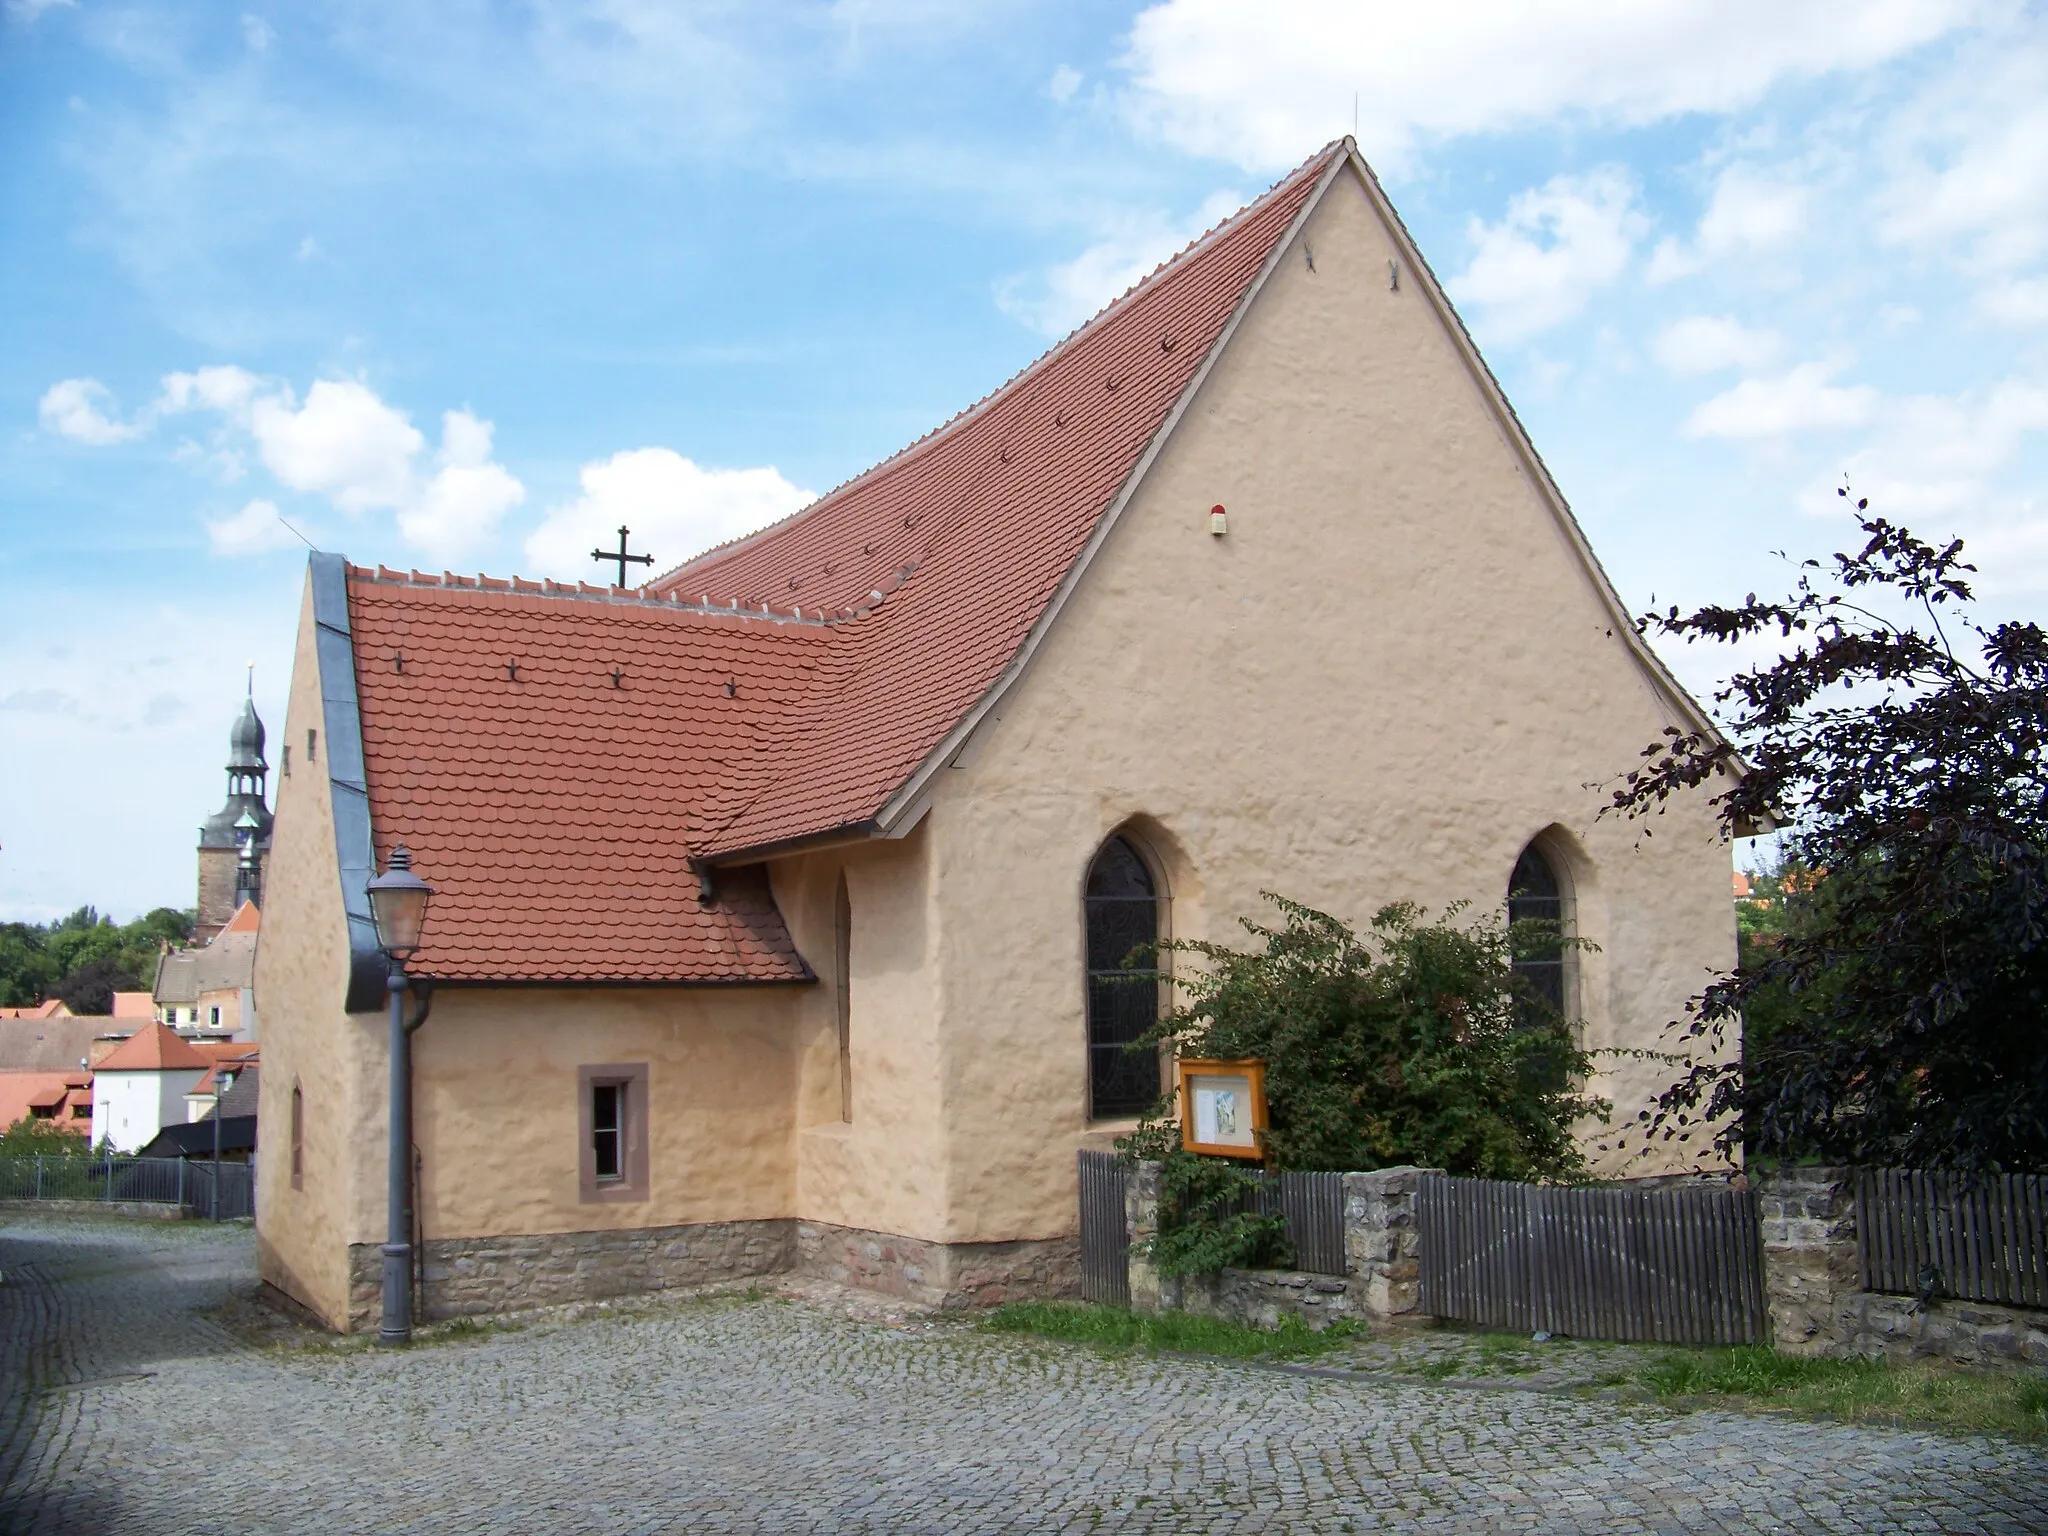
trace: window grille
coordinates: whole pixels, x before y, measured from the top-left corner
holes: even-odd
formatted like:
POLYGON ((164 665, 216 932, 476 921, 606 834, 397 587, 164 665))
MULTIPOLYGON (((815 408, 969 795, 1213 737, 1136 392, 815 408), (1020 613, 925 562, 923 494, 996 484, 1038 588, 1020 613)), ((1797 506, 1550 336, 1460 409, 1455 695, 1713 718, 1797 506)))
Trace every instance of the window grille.
POLYGON ((1508 902, 1509 922, 1539 921, 1551 924, 1560 938, 1527 948, 1513 960, 1513 967, 1536 1002, 1548 1008, 1553 1016, 1567 1015, 1566 951, 1561 939, 1568 916, 1561 883, 1551 863, 1533 843, 1523 851, 1511 877, 1508 902))
POLYGON ((624 1178, 624 1085, 616 1083, 599 1083, 592 1086, 592 1140, 595 1178, 603 1183, 624 1178))
POLYGON ((1148 867, 1127 841, 1117 836, 1104 845, 1090 869, 1085 896, 1091 1116, 1098 1119, 1141 1113, 1159 1097, 1158 1066, 1152 1055, 1125 1049, 1158 1022, 1160 976, 1155 959, 1146 955, 1127 967, 1135 949, 1157 943, 1161 932, 1155 883, 1148 867))

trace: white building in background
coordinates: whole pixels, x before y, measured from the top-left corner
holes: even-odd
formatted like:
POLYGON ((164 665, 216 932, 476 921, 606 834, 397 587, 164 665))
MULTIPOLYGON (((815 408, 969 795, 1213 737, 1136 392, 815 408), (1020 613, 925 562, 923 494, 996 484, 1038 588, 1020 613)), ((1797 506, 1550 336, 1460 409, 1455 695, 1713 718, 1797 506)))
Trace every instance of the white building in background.
POLYGON ((134 1152, 153 1140, 164 1126, 187 1123, 186 1097, 214 1063, 165 1024, 151 1022, 141 1028, 94 1068, 91 1135, 94 1146, 109 1144, 117 1152, 134 1152))

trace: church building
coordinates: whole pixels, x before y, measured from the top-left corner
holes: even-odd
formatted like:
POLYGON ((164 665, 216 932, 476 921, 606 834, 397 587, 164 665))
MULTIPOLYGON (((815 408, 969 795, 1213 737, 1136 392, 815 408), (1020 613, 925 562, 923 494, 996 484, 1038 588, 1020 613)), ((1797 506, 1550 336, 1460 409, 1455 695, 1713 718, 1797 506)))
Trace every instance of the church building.
MULTIPOLYGON (((1603 791, 1662 730, 1712 727, 1643 643, 1505 397, 1351 141, 1335 144, 1165 265, 982 402, 797 514, 634 589, 393 570, 312 557, 298 637, 255 977, 264 1026, 258 1232, 262 1276, 340 1329, 372 1323, 386 1216, 386 977, 364 887, 400 844, 435 891, 411 974, 432 993, 413 1045, 414 1191, 424 1317, 797 1270, 950 1306, 1075 1290, 1077 1149, 1109 1147, 1162 1088, 1161 1068, 1122 1049, 1155 1018, 1155 999, 1099 980, 1137 933, 1236 942, 1271 890, 1361 922, 1391 900, 1505 910, 1511 888, 1596 945, 1543 979, 1595 1047, 1652 1047, 1710 972, 1735 962, 1729 850, 1702 792, 1645 827, 1599 816, 1603 791)), ((1631 1119, 1670 1069, 1607 1055, 1591 1088, 1631 1119)), ((1695 1155, 1681 1148, 1617 1172, 1673 1172, 1695 1155)))

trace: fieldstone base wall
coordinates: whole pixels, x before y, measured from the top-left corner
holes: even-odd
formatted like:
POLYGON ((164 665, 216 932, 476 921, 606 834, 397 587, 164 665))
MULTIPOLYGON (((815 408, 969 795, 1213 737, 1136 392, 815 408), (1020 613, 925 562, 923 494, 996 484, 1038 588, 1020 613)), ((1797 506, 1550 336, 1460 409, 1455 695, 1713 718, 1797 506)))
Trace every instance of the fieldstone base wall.
POLYGON ((1006 1242, 950 1244, 816 1222, 797 1222, 795 1229, 795 1267, 800 1274, 905 1298, 923 1305, 950 1309, 996 1305, 1009 1300, 1078 1296, 1080 1287, 1079 1237, 1006 1242))
POLYGON ((1387 1320, 1415 1315, 1419 1301, 1419 1238, 1414 1205, 1421 1175, 1431 1170, 1403 1167, 1344 1175, 1345 1276, 1293 1271, 1226 1269, 1213 1276, 1163 1276, 1145 1253, 1158 1228, 1161 1169, 1159 1163, 1142 1161, 1131 1167, 1126 1178, 1126 1227, 1130 1247, 1128 1269, 1132 1309, 1143 1314, 1175 1309, 1222 1317, 1251 1326, 1270 1328, 1291 1315, 1318 1329, 1340 1318, 1387 1320))
POLYGON ((1860 1291, 1839 1303, 1837 1314, 1839 1352, 1898 1360, 1932 1356, 1965 1365, 1989 1366, 2018 1364, 2048 1369, 2048 1311, 2014 1308, 1972 1301, 1942 1300, 1920 1310, 1914 1298, 1860 1291))
POLYGON ((1937 1300, 1922 1308, 1913 1297, 1863 1291, 1852 1177, 1846 1169, 1814 1168, 1776 1172, 1756 1180, 1767 1298, 1775 1347, 1786 1353, 1884 1357, 1899 1360, 1928 1356, 1970 1365, 2024 1364, 2048 1367, 2048 1311, 2014 1308, 1973 1301, 1937 1300))
MULTIPOLYGON (((647 1228, 427 1240, 418 1306, 421 1321, 615 1297, 754 1277, 790 1270, 794 1257, 794 1221, 777 1219, 647 1228)), ((350 1329, 376 1327, 381 1311, 381 1250, 373 1243, 350 1247, 350 1329)))
MULTIPOLYGON (((992 1243, 946 1244, 789 1218, 651 1228, 428 1240, 417 1316, 425 1321, 629 1295, 793 1272, 904 1297, 921 1305, 960 1309, 1027 1297, 1071 1297, 1079 1294, 1079 1238, 992 1243)), ((376 1327, 381 1315, 382 1255, 377 1244, 351 1244, 349 1326, 353 1332, 376 1327)))
POLYGON ((1183 1277, 1179 1287, 1179 1309, 1263 1329, 1277 1328, 1286 1318, 1295 1318, 1318 1331, 1341 1319, 1362 1319, 1375 1316, 1365 1304, 1366 1285, 1357 1279, 1294 1271, 1226 1269, 1215 1275, 1183 1277))

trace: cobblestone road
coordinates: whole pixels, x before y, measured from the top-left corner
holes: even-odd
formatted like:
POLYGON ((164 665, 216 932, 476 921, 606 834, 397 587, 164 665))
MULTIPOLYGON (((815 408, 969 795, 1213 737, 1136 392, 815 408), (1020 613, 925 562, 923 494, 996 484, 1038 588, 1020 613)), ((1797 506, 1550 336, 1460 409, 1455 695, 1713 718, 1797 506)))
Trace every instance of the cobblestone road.
POLYGON ((0 1217, 0 1531, 84 1533, 623 1532, 1110 1532, 2032 1532, 2048 1530, 2048 1455, 2009 1444, 1715 1414, 1663 1415, 1575 1397, 1378 1379, 1342 1380, 1279 1369, 1169 1358, 1109 1358, 1076 1348, 978 1334, 957 1326, 891 1328, 784 1301, 663 1304, 628 1315, 555 1321, 398 1352, 255 1349, 204 1320, 199 1311, 249 1286, 250 1234, 76 1219, 0 1217))

